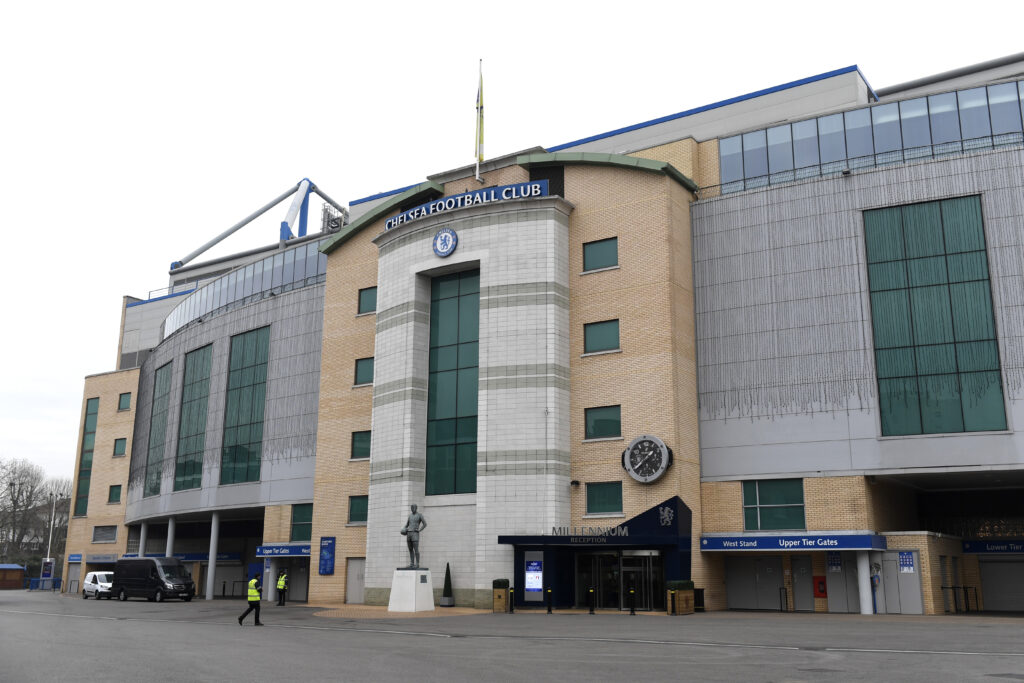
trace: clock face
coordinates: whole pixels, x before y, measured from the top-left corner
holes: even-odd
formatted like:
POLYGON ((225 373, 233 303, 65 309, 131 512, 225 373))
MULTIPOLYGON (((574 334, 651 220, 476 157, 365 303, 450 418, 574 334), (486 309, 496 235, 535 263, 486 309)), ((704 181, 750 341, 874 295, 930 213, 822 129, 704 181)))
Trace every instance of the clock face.
POLYGON ((661 439, 652 435, 641 435, 631 442, 623 454, 623 466, 632 477, 642 483, 649 483, 654 481, 664 474, 671 462, 671 455, 670 451, 661 439))

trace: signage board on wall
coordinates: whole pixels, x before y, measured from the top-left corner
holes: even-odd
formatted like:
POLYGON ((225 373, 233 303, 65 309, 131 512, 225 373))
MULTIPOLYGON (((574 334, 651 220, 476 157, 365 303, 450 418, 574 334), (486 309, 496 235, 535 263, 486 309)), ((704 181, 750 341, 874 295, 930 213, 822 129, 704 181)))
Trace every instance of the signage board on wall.
POLYGON ((302 556, 309 557, 311 554, 311 548, 310 544, 299 544, 295 545, 283 544, 265 544, 267 545, 258 546, 256 552, 256 557, 295 556, 302 556))
POLYGON ((525 580, 525 591, 528 593, 539 593, 543 591, 543 561, 538 560, 526 561, 525 580))
POLYGON ((829 551, 827 554, 827 561, 828 571, 834 573, 842 573, 842 561, 840 552, 829 551))
POLYGON ((913 552, 906 552, 902 551, 898 553, 898 564, 900 573, 915 573, 915 566, 913 552))
POLYGON ((963 552, 974 554, 1001 553, 1024 553, 1024 539, 995 539, 984 541, 963 541, 963 552))
POLYGON ((320 575, 333 575, 335 562, 335 547, 336 537, 320 537, 319 572, 320 575))
POLYGON ((517 184, 484 188, 457 195, 443 197, 407 210, 388 219, 385 223, 385 231, 390 230, 411 221, 428 216, 477 205, 495 203, 512 200, 542 197, 548 195, 548 180, 537 180, 517 184))
POLYGON ((795 535, 785 535, 729 536, 701 536, 701 551, 724 551, 728 550, 749 551, 769 551, 858 550, 886 550, 886 537, 872 534, 817 534, 795 535))

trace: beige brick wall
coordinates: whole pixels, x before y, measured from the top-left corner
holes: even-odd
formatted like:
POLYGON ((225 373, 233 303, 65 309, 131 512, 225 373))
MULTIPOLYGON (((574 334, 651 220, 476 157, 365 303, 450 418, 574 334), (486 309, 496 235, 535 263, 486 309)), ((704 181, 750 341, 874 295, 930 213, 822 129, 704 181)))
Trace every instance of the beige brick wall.
POLYGON ((264 512, 263 543, 282 543, 290 541, 291 510, 291 505, 279 505, 277 506, 265 506, 264 512))
POLYGON ((629 156, 656 160, 669 163, 688 178, 694 179, 698 160, 698 144, 692 137, 630 153, 629 156))
POLYGON ((701 487, 703 516, 702 522, 703 531, 709 533, 743 532, 742 491, 742 482, 736 481, 704 482, 701 487))
POLYGON ((845 477, 813 477, 804 479, 804 493, 806 528, 810 530, 871 530, 870 507, 868 501, 867 484, 863 476, 847 476, 845 477))
POLYGON ((948 568, 950 585, 971 585, 979 587, 978 593, 980 598, 980 580, 976 557, 967 556, 968 573, 963 571, 964 565, 961 539, 934 533, 920 533, 922 534, 892 535, 887 536, 887 548, 892 551, 907 550, 918 550, 922 588, 922 601, 925 614, 941 614, 945 611, 941 587, 943 583, 941 564, 944 556, 948 568), (954 575, 952 565, 952 557, 957 557, 961 568, 959 575, 954 575), (963 584, 969 579, 970 583, 963 584))
MULTIPOLYGON (((85 516, 72 518, 69 523, 65 554, 83 554, 83 563, 80 578, 93 568, 84 562, 89 554, 114 554, 119 556, 126 552, 128 531, 124 523, 132 440, 139 376, 138 368, 128 370, 92 375, 85 378, 78 433, 74 448, 74 493, 78 491, 81 451, 86 405, 90 398, 99 398, 98 414, 90 481, 88 509, 85 516), (118 526, 116 543, 92 543, 94 526, 118 526), (120 393, 132 393, 130 410, 118 411, 120 393), (114 457, 114 441, 119 438, 126 438, 126 455, 114 457), (120 503, 108 503, 110 486, 121 485, 120 503)), ((68 566, 65 559, 64 576, 68 576, 68 566)), ((75 495, 73 492, 71 504, 73 512, 75 495)))

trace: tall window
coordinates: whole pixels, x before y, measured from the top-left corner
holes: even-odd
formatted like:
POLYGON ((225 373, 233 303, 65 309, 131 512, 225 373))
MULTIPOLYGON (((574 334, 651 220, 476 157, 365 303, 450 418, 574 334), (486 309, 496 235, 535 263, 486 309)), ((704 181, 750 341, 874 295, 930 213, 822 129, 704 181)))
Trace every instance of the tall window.
POLYGON ((292 519, 290 541, 307 541, 311 540, 312 534, 312 523, 313 505, 311 504, 298 504, 292 506, 292 519))
POLYGON ((114 442, 113 456, 118 457, 126 455, 126 438, 117 438, 114 442))
POLYGON ((174 487, 175 491, 201 487, 206 428, 212 349, 211 344, 186 354, 176 461, 174 487))
POLYGON ((221 484, 259 481, 266 391, 267 364, 269 353, 270 327, 265 327, 232 337, 231 341, 220 480, 221 484))
POLYGON ((108 498, 108 503, 113 504, 120 503, 121 495, 121 485, 112 485, 109 487, 108 498))
POLYGON ((355 362, 354 385, 359 386, 373 383, 374 373, 374 357, 357 359, 355 362))
POLYGON ((479 271, 475 270, 433 278, 431 296, 427 440, 425 490, 427 495, 476 492, 479 309, 479 271))
POLYGON ((980 202, 976 196, 869 211, 864 214, 882 436, 915 434, 1005 430, 1006 421, 980 202))
POLYGON ((131 401, 131 392, 127 393, 121 393, 119 396, 118 411, 125 411, 130 409, 131 401))
POLYGON ((166 433, 170 391, 172 363, 167 363, 156 371, 154 375, 154 387, 149 440, 147 454, 143 496, 159 495, 161 486, 161 476, 165 450, 166 433))
POLYGON ((74 516, 84 516, 87 512, 91 475, 91 466, 95 441, 95 437, 99 404, 99 398, 92 398, 87 400, 83 430, 83 437, 81 446, 78 479, 78 486, 76 492, 74 516))
POLYGON ((749 531, 764 530, 789 530, 805 528, 803 480, 799 479, 784 479, 779 480, 749 481, 743 482, 743 497, 744 529, 749 531))

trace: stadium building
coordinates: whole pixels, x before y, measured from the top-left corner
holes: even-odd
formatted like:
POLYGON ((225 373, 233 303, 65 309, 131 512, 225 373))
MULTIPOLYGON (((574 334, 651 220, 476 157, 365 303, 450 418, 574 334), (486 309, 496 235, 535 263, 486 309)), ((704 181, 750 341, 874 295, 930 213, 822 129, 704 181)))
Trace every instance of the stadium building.
POLYGON ((510 578, 519 607, 541 602, 549 588, 556 606, 586 606, 592 589, 598 608, 627 609, 630 590, 639 609, 665 610, 667 581, 692 578, 707 608, 879 613, 1024 610, 1024 445, 1014 429, 1024 386, 1024 53, 876 91, 853 66, 550 148, 526 151, 442 173, 411 187, 351 202, 347 211, 329 201, 320 233, 291 235, 293 210, 278 244, 218 260, 173 265, 166 293, 124 302, 116 371, 86 377, 66 584, 127 554, 177 555, 189 564, 205 597, 240 596, 247 574, 262 567, 272 600, 274 576, 287 567, 294 600, 388 603, 394 569, 408 563, 401 529, 413 503, 429 522, 420 548, 438 594, 449 565, 457 604, 488 606, 493 578, 510 578))

